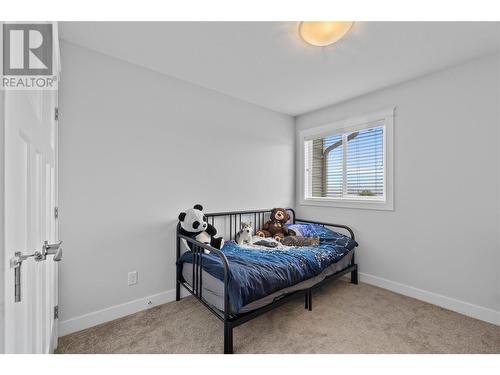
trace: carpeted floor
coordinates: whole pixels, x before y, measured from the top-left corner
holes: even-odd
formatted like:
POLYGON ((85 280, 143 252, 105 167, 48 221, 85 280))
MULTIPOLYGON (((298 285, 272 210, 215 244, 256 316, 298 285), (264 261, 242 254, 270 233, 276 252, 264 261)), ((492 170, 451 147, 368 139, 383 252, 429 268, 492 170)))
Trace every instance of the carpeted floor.
MULTIPOLYGON (((303 299, 299 298, 234 329, 234 353, 500 353, 500 327, 467 317, 426 303, 365 284, 353 285, 341 279, 315 290, 312 313, 303 308, 303 299)), ((173 302, 60 338, 58 353, 223 353, 223 324, 191 296, 178 302, 173 302)))

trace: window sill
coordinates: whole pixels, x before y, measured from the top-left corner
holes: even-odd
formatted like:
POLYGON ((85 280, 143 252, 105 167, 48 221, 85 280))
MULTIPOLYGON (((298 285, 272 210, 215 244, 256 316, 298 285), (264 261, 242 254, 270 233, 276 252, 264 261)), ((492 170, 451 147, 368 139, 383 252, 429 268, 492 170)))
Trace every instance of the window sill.
POLYGON ((372 200, 348 199, 320 199, 300 199, 300 205, 305 206, 335 207, 338 208, 366 209, 373 210, 381 210, 394 211, 393 202, 388 201, 372 200))

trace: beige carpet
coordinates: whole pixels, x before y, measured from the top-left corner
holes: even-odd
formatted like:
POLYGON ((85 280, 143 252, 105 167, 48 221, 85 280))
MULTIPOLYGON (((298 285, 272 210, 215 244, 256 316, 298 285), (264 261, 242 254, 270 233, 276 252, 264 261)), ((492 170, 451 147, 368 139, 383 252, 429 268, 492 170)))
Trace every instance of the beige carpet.
MULTIPOLYGON (((234 353, 500 353, 500 327, 467 317, 426 303, 365 284, 354 285, 342 280, 337 280, 317 290, 313 297, 313 311, 309 312, 303 308, 303 299, 299 298, 234 329, 234 353)), ((222 353, 223 347, 222 333, 223 324, 191 296, 178 302, 173 302, 60 338, 58 353, 222 353)))

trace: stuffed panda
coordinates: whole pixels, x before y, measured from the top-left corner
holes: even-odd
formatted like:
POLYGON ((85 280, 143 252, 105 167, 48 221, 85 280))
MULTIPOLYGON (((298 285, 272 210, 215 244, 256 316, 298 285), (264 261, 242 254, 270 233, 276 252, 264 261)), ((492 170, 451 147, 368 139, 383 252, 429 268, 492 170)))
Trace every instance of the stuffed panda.
MULTIPOLYGON (((203 243, 208 244, 217 249, 221 249, 224 245, 224 241, 222 237, 214 237, 217 233, 215 227, 208 223, 206 216, 202 213, 203 207, 198 204, 191 209, 186 210, 186 212, 181 212, 178 217, 181 225, 180 232, 182 234, 203 243)), ((188 243, 189 248, 192 250, 192 244, 188 243)))

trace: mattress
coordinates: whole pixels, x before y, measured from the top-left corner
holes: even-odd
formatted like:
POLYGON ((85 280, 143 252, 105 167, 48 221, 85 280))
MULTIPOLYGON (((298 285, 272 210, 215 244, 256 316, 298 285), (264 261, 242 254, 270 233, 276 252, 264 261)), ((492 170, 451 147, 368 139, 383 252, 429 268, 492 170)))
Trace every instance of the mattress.
MULTIPOLYGON (((352 259, 353 252, 351 251, 340 259, 326 268, 319 274, 296 284, 279 290, 257 300, 250 302, 239 309, 239 313, 245 313, 260 308, 273 302, 291 293, 301 290, 307 289, 319 283, 329 276, 348 267, 352 259)), ((207 303, 221 311, 224 311, 224 283, 220 280, 204 270, 202 272, 202 297, 207 303)), ((182 275, 187 284, 192 285, 192 265, 189 263, 184 263, 182 269, 182 275)))

